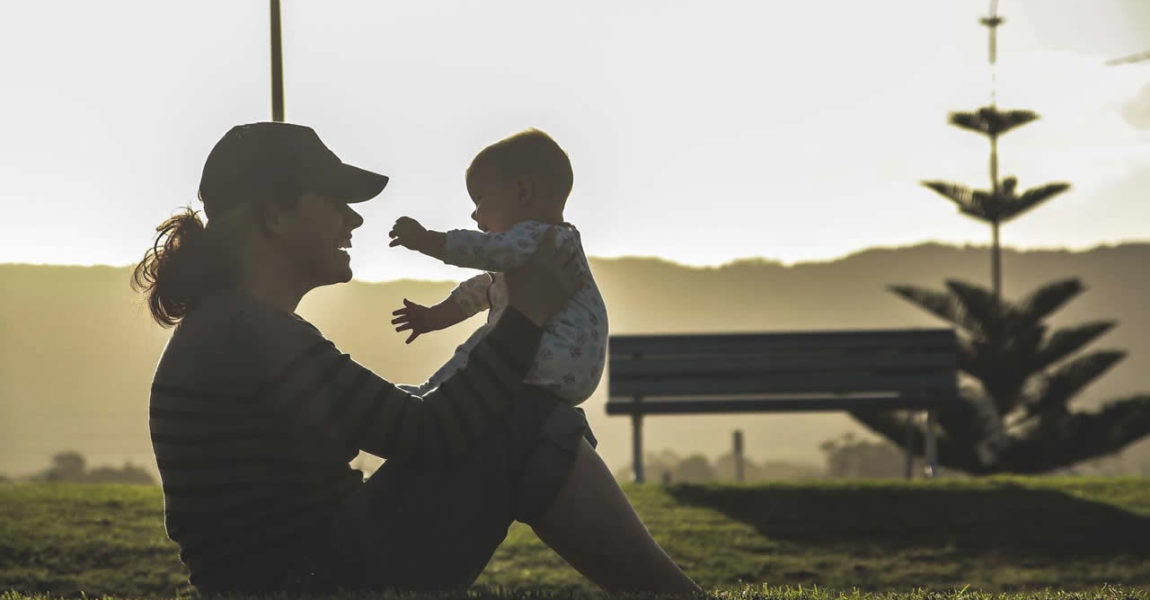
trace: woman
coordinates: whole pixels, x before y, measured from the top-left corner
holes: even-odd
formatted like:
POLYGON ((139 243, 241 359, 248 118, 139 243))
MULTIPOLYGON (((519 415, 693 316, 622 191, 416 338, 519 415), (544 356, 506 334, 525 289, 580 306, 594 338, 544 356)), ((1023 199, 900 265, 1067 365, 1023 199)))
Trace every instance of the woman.
POLYGON ((234 127, 215 145, 204 166, 199 193, 209 220, 206 227, 190 209, 162 223, 155 244, 136 268, 133 283, 147 294, 151 314, 163 326, 178 325, 162 355, 152 386, 150 428, 165 495, 165 523, 195 586, 204 592, 465 587, 475 581, 514 519, 529 523, 540 538, 589 579, 609 591, 699 592, 651 538, 591 445, 585 419, 545 391, 522 383, 545 323, 579 287, 579 273, 564 249, 541 251, 532 264, 508 276, 510 308, 460 372, 424 398, 410 396, 349 358, 293 311, 311 289, 352 279, 348 255, 352 231, 364 222, 349 204, 371 199, 386 186, 387 177, 343 164, 308 127, 281 123, 258 123, 234 127), (367 482, 347 465, 360 449, 389 459, 367 482))

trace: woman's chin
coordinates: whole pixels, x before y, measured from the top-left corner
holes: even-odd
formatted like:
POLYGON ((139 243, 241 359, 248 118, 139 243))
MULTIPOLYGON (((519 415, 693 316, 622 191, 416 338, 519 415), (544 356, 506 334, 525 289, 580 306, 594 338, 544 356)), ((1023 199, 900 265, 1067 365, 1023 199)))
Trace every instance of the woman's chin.
POLYGON ((336 273, 338 278, 337 283, 342 283, 350 281, 354 275, 350 263, 350 257, 344 250, 339 252, 345 257, 343 261, 336 270, 336 273))
POLYGON ((334 256, 325 270, 325 281, 319 285, 328 285, 338 283, 344 283, 350 281, 353 275, 352 269, 350 265, 350 256, 345 250, 337 250, 334 256))

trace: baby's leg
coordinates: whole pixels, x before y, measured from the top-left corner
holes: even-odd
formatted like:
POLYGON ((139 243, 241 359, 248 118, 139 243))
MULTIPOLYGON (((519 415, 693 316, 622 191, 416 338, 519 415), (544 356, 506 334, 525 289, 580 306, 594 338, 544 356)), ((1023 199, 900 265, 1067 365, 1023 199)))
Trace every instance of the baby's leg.
POLYGON ((389 460, 342 506, 333 531, 319 588, 390 588, 421 590, 467 587, 480 574, 515 518, 529 523, 547 510, 570 472, 587 427, 582 414, 540 389, 524 386, 522 394, 534 396, 520 400, 472 444, 466 455, 453 465, 435 467, 389 460))

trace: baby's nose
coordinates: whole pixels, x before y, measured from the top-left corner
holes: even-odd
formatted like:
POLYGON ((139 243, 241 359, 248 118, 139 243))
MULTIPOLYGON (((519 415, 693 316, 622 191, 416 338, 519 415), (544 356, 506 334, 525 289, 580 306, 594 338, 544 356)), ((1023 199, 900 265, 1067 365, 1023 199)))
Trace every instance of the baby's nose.
POLYGON ((477 210, 473 210, 473 211, 470 216, 471 219, 477 222, 478 222, 477 214, 477 210))

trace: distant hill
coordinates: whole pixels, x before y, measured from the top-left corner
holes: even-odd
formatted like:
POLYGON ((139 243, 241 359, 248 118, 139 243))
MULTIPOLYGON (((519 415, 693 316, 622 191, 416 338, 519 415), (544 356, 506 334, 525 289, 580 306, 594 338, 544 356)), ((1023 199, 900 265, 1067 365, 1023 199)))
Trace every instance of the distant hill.
MULTIPOLYGON (((0 268, 0 474, 24 474, 45 468, 53 452, 78 449, 94 464, 120 464, 126 460, 154 468, 147 435, 147 395, 151 376, 169 332, 151 324, 140 298, 128 289, 129 268, 2 264, 0 268)), ((884 290, 888 283, 905 283, 940 288, 946 277, 983 284, 988 280, 989 254, 986 248, 926 244, 904 248, 867 250, 834 261, 786 265, 766 260, 746 260, 714 268, 691 268, 652 258, 593 259, 591 265, 608 304, 613 333, 720 332, 817 329, 943 326, 941 322, 884 290)), ((1055 325, 1117 318, 1119 325, 1091 347, 1126 349, 1129 357, 1082 394, 1078 405, 1088 408, 1103 400, 1150 389, 1150 243, 1129 243, 1083 250, 1004 251, 1005 294, 1014 299, 1055 278, 1079 276, 1088 290, 1052 318, 1055 325)), ((424 336, 408 347, 390 328, 390 313, 405 296, 421 303, 435 302, 451 288, 451 282, 397 281, 381 283, 358 282, 318 290, 306 298, 298 311, 355 358, 395 382, 423 381, 480 322, 480 316, 451 330, 424 336)), ((787 460, 818 465, 824 461, 817 444, 844 432, 862 430, 843 414, 653 417, 645 428, 647 449, 673 448, 682 457, 698 451, 713 458, 729 450, 731 429, 745 430, 748 454, 758 460, 787 460)), ((625 418, 604 415, 605 385, 584 406, 601 441, 600 449, 613 469, 625 465, 629 455, 629 424, 625 418)), ((1150 441, 1143 441, 1126 454, 1150 462, 1150 441)))

